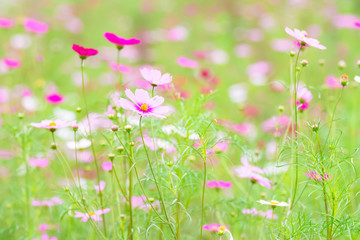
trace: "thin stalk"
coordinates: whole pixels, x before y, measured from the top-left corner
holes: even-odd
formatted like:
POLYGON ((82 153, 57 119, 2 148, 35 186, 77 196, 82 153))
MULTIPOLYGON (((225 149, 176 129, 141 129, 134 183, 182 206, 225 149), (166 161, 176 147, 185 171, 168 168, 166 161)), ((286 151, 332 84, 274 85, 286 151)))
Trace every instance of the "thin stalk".
MULTIPOLYGON (((129 196, 128 202, 129 204, 129 208, 130 222, 128 228, 128 234, 130 234, 130 240, 134 239, 133 238, 133 221, 132 202, 132 193, 133 189, 132 176, 132 170, 130 167, 128 176, 129 180, 129 184, 128 188, 129 196)), ((134 158, 133 147, 131 143, 131 137, 130 132, 128 132, 129 148, 131 158, 134 158)), ((129 164, 130 166, 132 165, 130 164, 129 164)))
POLYGON ((77 138, 76 131, 74 131, 74 135, 75 151, 75 160, 77 172, 78 179, 78 183, 81 195, 81 198, 83 202, 84 198, 81 185, 79 171, 78 163, 77 152, 77 138))
MULTIPOLYGON (((82 93, 85 107, 85 111, 88 123, 89 129, 88 136, 90 137, 92 154, 94 159, 95 169, 96 167, 97 181, 99 187, 100 185, 100 175, 98 165, 95 148, 94 147, 94 141, 92 136, 90 118, 89 120, 89 115, 88 106, 86 98, 84 82, 84 59, 81 59, 81 64, 82 84, 82 93)), ((101 209, 104 209, 103 198, 102 191, 99 191, 99 194, 101 209)), ((106 229, 106 218, 104 214, 103 219, 103 224, 105 238, 107 236, 106 229)))
POLYGON ((29 187, 30 181, 30 172, 27 154, 26 137, 26 131, 24 126, 24 129, 22 141, 22 151, 23 159, 26 169, 25 177, 26 183, 25 182, 26 188, 25 186, 26 202, 26 220, 28 233, 30 236, 32 221, 31 223, 30 216, 30 185, 29 187))
MULTIPOLYGON (((142 120, 142 116, 141 116, 139 121, 139 125, 140 133, 142 141, 144 147, 148 162, 149 167, 151 172, 154 179, 155 184, 160 197, 160 199, 165 216, 168 222, 170 223, 170 219, 169 220, 168 214, 166 209, 166 205, 164 203, 163 197, 159 187, 158 184, 156 177, 154 173, 150 159, 148 154, 147 149, 143 136, 141 124, 142 120)), ((174 236, 176 236, 174 231, 171 225, 172 224, 169 224, 170 229, 174 236)))
POLYGON ((333 123, 335 115, 336 110, 339 103, 342 97, 344 87, 342 88, 337 101, 334 107, 331 118, 330 123, 329 131, 327 136, 326 141, 327 142, 331 134, 333 123))
POLYGON ((203 184, 202 193, 201 210, 201 217, 200 234, 200 239, 202 239, 203 231, 203 226, 204 208, 205 193, 206 181, 206 176, 207 172, 206 163, 206 144, 204 139, 203 148, 203 153, 204 173, 203 184))

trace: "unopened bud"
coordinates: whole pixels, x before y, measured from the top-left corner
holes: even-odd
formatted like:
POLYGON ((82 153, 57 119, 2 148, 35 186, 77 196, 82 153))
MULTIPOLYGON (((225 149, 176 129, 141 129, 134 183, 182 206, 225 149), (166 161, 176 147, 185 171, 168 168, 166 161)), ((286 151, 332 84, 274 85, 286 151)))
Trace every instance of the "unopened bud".
POLYGON ((167 162, 167 166, 171 167, 172 165, 173 167, 173 163, 171 162, 167 162))
POLYGON ((129 132, 132 130, 132 126, 130 125, 126 125, 125 124, 124 129, 129 132))
POLYGON ((22 113, 18 113, 17 115, 18 119, 23 119, 24 118, 24 114, 22 113))
POLYGON ((346 62, 344 60, 340 60, 338 63, 338 66, 340 70, 344 69, 346 66, 346 62))
POLYGON ((118 131, 118 127, 119 129, 118 125, 113 125, 111 128, 111 130, 115 132, 118 131))
POLYGON ((325 60, 324 59, 320 59, 318 63, 319 63, 320 66, 324 66, 325 62, 325 60))
POLYGON ((302 66, 305 67, 308 65, 308 61, 306 60, 302 60, 301 63, 302 66))
POLYGON ((109 159, 112 160, 116 157, 115 156, 113 153, 109 153, 108 156, 109 159))
POLYGON ((357 61, 357 65, 360 69, 360 60, 357 61))
POLYGON ((80 113, 82 110, 80 107, 77 107, 76 110, 76 112, 80 113))
POLYGON ((130 142, 130 146, 133 147, 135 146, 135 143, 134 142, 130 142))
POLYGON ((218 234, 219 236, 223 236, 226 230, 226 227, 224 226, 220 226, 218 229, 218 234))
POLYGON ((75 125, 72 125, 72 128, 75 133, 78 129, 79 127, 77 124, 73 124, 75 125))
POLYGON ((319 125, 317 124, 313 124, 312 126, 311 124, 312 131, 317 132, 319 128, 319 125))
POLYGON ((52 150, 56 150, 57 148, 57 147, 56 143, 52 143, 50 147, 52 150))
POLYGON ((279 112, 283 112, 284 110, 284 106, 279 106, 278 108, 279 112))
POLYGON ((301 70, 300 67, 296 67, 295 70, 298 72, 301 70))
POLYGON ((295 52, 294 51, 290 51, 289 53, 290 57, 294 57, 295 56, 295 52))
POLYGON ((154 198, 148 198, 149 202, 151 203, 155 201, 154 198))
POLYGON ((262 192, 264 193, 261 193, 261 198, 264 198, 262 199, 266 198, 267 194, 266 196, 266 193, 262 192))
POLYGON ((344 88, 347 84, 348 85, 349 80, 348 79, 348 75, 344 74, 342 74, 340 78, 341 82, 341 84, 344 88))
POLYGON ((117 146, 117 150, 119 153, 123 152, 124 148, 123 146, 119 146, 118 148, 117 146))

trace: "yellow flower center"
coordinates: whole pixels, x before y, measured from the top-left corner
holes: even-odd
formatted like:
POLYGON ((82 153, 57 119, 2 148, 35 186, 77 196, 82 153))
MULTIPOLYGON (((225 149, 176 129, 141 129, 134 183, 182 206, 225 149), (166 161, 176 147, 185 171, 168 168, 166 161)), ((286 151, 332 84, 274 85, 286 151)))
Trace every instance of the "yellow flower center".
POLYGON ((95 215, 95 212, 89 212, 88 215, 90 216, 95 215))
POLYGON ((226 230, 225 226, 220 226, 218 230, 219 231, 225 231, 226 230))
POLYGON ((147 104, 143 103, 140 108, 142 111, 147 111, 148 109, 148 108, 147 104))
POLYGON ((56 124, 53 120, 50 124, 49 122, 49 127, 56 127, 56 124))
POLYGON ((278 205, 280 203, 274 200, 272 200, 268 202, 273 205, 278 205))

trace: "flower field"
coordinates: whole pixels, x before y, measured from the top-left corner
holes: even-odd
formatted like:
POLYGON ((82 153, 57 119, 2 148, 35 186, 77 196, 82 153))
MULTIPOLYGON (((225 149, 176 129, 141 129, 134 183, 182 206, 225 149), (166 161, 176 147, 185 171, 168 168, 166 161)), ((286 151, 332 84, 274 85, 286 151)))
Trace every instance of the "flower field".
POLYGON ((0 208, 0 239, 13 240, 111 239, 132 240, 192 240, 327 239, 360 239, 360 158, 359 154, 360 118, 360 55, 357 50, 360 37, 360 4, 354 0, 268 0, 143 1, 87 0, 58 1, 2 0, 0 4, 0 208))

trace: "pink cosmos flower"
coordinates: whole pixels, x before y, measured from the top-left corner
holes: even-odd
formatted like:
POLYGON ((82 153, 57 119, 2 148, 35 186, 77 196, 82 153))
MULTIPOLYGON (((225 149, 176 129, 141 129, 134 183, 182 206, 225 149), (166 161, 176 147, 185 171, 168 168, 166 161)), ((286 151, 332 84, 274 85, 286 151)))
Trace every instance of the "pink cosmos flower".
POLYGON ((1 149, 0 150, 0 159, 10 159, 14 158, 17 154, 15 152, 7 150, 1 149))
POLYGON ((269 189, 271 188, 271 180, 268 179, 260 175, 259 173, 264 173, 264 170, 261 169, 248 164, 246 158, 242 158, 242 163, 245 165, 238 167, 234 168, 235 173, 238 177, 243 178, 248 178, 254 183, 259 183, 260 185, 269 189))
POLYGON ((172 80, 172 76, 168 73, 166 73, 162 75, 160 71, 149 67, 145 67, 140 69, 140 72, 143 78, 147 81, 153 86, 165 85, 170 83, 172 80))
POLYGON ((25 29, 28 31, 36 33, 43 34, 48 32, 48 25, 42 22, 38 21, 34 19, 26 19, 23 24, 25 29))
POLYGON ((127 39, 119 37, 116 35, 112 33, 106 32, 105 34, 104 32, 104 37, 110 42, 116 45, 121 48, 126 45, 132 45, 139 44, 141 42, 140 40, 135 38, 127 39))
MULTIPOLYGON (((146 197, 143 195, 139 196, 132 196, 131 198, 132 208, 143 209, 141 210, 147 211, 151 209, 151 205, 147 203, 146 197)), ((156 200, 152 203, 153 207, 158 207, 160 206, 160 202, 156 200)), ((127 200, 123 197, 122 200, 125 201, 127 200)))
POLYGON ((107 208, 103 210, 98 210, 94 212, 83 213, 81 212, 75 211, 75 218, 81 218, 82 223, 83 222, 87 222, 90 218, 94 221, 102 221, 102 218, 100 216, 106 213, 110 212, 110 208, 107 208))
POLYGON ((294 30, 289 29, 291 28, 286 27, 285 29, 286 33, 300 41, 300 42, 302 45, 306 45, 307 44, 311 46, 322 50, 326 49, 326 47, 320 44, 320 42, 316 39, 311 38, 307 37, 307 33, 305 31, 301 31, 295 28, 294 30))
POLYGON ((360 22, 355 22, 355 24, 354 25, 358 28, 360 28, 360 22))
POLYGON ((61 128, 70 127, 75 124, 76 124, 76 120, 74 121, 68 122, 61 120, 57 119, 59 120, 43 120, 39 123, 31 123, 30 125, 37 128, 44 128, 48 129, 52 131, 54 131, 57 129, 61 128))
POLYGON ((61 94, 57 93, 50 93, 52 94, 47 94, 45 97, 46 101, 51 104, 53 105, 57 105, 63 102, 64 101, 64 97, 61 94))
POLYGON ((11 69, 15 69, 19 68, 21 64, 20 61, 14 59, 4 58, 3 61, 4 65, 9 68, 11 69))
POLYGON ((274 214, 273 215, 273 210, 271 209, 263 212, 259 212, 258 215, 265 218, 270 219, 278 219, 278 216, 274 214))
POLYGON ((48 166, 49 164, 49 159, 45 158, 29 158, 29 164, 34 167, 44 168, 48 166))
POLYGON ((173 110, 167 106, 159 106, 164 102, 164 98, 157 96, 150 98, 148 92, 142 89, 136 89, 134 95, 131 90, 127 89, 125 91, 126 96, 132 101, 122 98, 120 98, 119 103, 122 108, 133 111, 139 114, 144 117, 152 116, 158 118, 167 118, 164 116, 168 114, 173 110))
POLYGON ((356 28, 356 22, 359 22, 359 17, 355 15, 351 14, 339 14, 341 15, 337 15, 333 16, 332 20, 332 24, 337 28, 345 28, 352 29, 356 28))
POLYGON ((98 54, 98 51, 96 49, 90 48, 85 48, 76 44, 73 44, 72 49, 79 54, 79 55, 81 59, 85 59, 90 56, 93 56, 98 54))
POLYGON ((105 181, 101 181, 100 180, 99 185, 95 185, 94 188, 97 192, 103 191, 106 185, 105 181))
MULTIPOLYGON (((264 132, 269 132, 273 134, 275 136, 279 136, 285 133, 286 130, 291 123, 291 119, 289 116, 283 115, 285 116, 276 116, 269 119, 263 122, 261 127, 264 132)), ((291 126, 289 130, 290 132, 291 130, 291 126)))
POLYGON ((243 209, 242 212, 243 214, 248 215, 253 215, 254 216, 258 214, 259 212, 258 213, 257 209, 253 208, 251 209, 243 209))
POLYGON ((110 68, 115 71, 118 71, 124 74, 125 73, 130 73, 132 69, 130 66, 121 64, 118 65, 116 62, 112 62, 111 64, 110 62, 110 68))
POLYGON ((312 95, 310 91, 306 88, 301 88, 297 93, 297 100, 296 105, 297 105, 299 110, 302 111, 307 109, 309 105, 309 103, 312 99, 312 95))
POLYGON ((331 75, 326 78, 326 86, 330 88, 331 89, 340 89, 344 87, 341 84, 340 80, 336 77, 332 75, 331 75))
MULTIPOLYGON (((219 227, 223 226, 220 224, 215 223, 211 223, 207 225, 205 225, 203 226, 203 230, 214 232, 218 232, 219 227)), ((229 229, 229 226, 226 226, 226 229, 229 229)))
MULTIPOLYGON (((306 175, 306 176, 315 180, 322 181, 323 179, 322 175, 321 174, 314 171, 311 171, 303 173, 306 175)), ((327 180, 331 179, 331 176, 329 174, 325 173, 324 175, 324 179, 327 180)))
POLYGON ((206 187, 211 188, 220 188, 218 189, 231 188, 232 186, 232 184, 229 180, 228 182, 220 180, 219 181, 213 180, 211 180, 206 182, 206 187))
POLYGON ((48 228, 49 230, 49 225, 47 223, 43 223, 39 225, 38 230, 41 232, 45 232, 48 228))
POLYGON ((89 130, 89 123, 90 120, 91 129, 94 131, 96 131, 100 129, 106 129, 111 127, 112 125, 111 120, 106 117, 105 115, 96 113, 89 113, 89 121, 88 120, 86 117, 81 121, 79 125, 81 130, 88 132, 89 130))
MULTIPOLYGON (((175 146, 171 143, 162 139, 158 138, 154 138, 154 140, 153 142, 153 138, 148 136, 149 135, 145 135, 143 136, 145 144, 150 150, 154 151, 159 149, 163 149, 167 151, 165 152, 169 154, 172 152, 176 151, 176 150, 175 146), (155 141, 155 145, 154 147, 154 143, 155 141)), ((142 139, 140 138, 136 139, 140 142, 142 142, 142 139)))
POLYGON ((57 205, 61 205, 63 202, 63 200, 57 197, 54 197, 49 200, 42 200, 44 201, 34 200, 32 202, 32 206, 44 206, 49 207, 57 205))
POLYGON ((14 26, 14 22, 13 20, 4 18, 0 18, 0 28, 12 28, 14 26))
POLYGON ((102 167, 104 171, 111 171, 113 166, 111 161, 107 161, 107 162, 102 163, 102 167))
POLYGON ((190 59, 189 59, 185 57, 181 57, 177 58, 177 64, 183 67, 188 68, 197 68, 199 64, 198 63, 197 61, 190 59))

